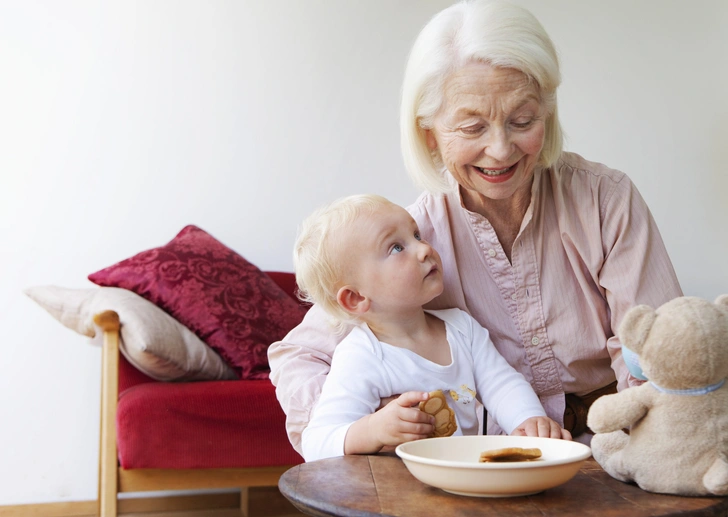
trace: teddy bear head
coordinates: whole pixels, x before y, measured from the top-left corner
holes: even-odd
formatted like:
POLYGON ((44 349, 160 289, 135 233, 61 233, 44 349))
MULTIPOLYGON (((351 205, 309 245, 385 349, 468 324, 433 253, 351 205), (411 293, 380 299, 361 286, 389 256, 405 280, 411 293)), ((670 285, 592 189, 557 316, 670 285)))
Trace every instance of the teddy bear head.
POLYGON ((656 310, 646 305, 636 306, 627 312, 619 328, 619 336, 623 344, 639 356, 639 363, 647 378, 663 388, 678 390, 702 388, 719 382, 728 376, 728 295, 721 295, 713 303, 697 297, 679 297, 664 304, 656 310))

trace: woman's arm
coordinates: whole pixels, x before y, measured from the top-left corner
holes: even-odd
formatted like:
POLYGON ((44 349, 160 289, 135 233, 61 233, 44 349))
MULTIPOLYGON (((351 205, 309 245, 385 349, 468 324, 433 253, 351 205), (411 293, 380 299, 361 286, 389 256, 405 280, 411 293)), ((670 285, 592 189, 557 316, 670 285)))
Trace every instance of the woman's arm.
POLYGON ((607 346, 620 390, 641 383, 630 375, 621 354, 621 342, 616 334, 618 327, 627 311, 636 305, 645 304, 655 308, 672 299, 683 295, 678 280, 657 226, 645 202, 630 179, 625 175, 603 205, 602 236, 605 258, 599 276, 599 283, 604 288, 611 315, 611 327, 615 335, 608 340, 607 346))
POLYGON ((271 370, 270 380, 276 387, 276 394, 279 402, 286 415, 286 427, 290 442, 296 451, 302 454, 301 435, 309 422, 313 408, 317 402, 329 370, 334 349, 350 330, 337 335, 328 321, 328 317, 320 307, 314 305, 308 312, 301 324, 295 328, 281 341, 273 343, 267 351, 271 370))

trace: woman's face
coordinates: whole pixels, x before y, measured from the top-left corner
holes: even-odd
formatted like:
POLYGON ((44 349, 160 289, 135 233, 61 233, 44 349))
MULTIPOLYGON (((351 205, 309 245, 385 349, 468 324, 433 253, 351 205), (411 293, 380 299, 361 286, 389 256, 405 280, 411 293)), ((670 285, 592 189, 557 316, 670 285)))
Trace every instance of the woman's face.
POLYGON ((433 128, 427 131, 427 143, 430 148, 439 150, 443 162, 459 185, 471 196, 481 196, 495 200, 508 199, 518 192, 530 191, 534 169, 544 142, 546 112, 542 107, 537 84, 515 69, 494 67, 483 63, 471 63, 453 73, 445 82, 443 105, 434 120, 433 128))

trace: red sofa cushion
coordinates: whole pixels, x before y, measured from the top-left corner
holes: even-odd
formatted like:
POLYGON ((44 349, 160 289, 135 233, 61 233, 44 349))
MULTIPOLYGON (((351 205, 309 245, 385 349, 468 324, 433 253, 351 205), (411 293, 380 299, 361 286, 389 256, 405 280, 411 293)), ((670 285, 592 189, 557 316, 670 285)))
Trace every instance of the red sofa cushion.
POLYGON ((184 228, 167 244, 138 254, 90 275, 89 280, 101 286, 119 287, 132 291, 165 310, 221 355, 224 360, 237 371, 241 379, 267 379, 269 374, 267 349, 271 342, 280 339, 303 319, 306 310, 278 286, 273 280, 254 265, 198 227, 191 225, 184 228))
MULTIPOLYGON (((275 389, 269 380, 208 381, 177 383, 158 382, 142 373, 120 356, 119 371, 119 403, 117 413, 117 428, 119 461, 123 468, 235 468, 300 464, 304 460, 291 446, 285 430, 285 416, 275 396, 275 389)), ((293 298, 296 287, 294 274, 286 272, 265 272, 287 294, 293 298)), ((305 312, 308 306, 302 303, 305 312)))
POLYGON ((285 416, 275 396, 275 389, 268 379, 255 381, 210 381, 182 383, 169 383, 155 382, 136 385, 121 393, 117 413, 118 449, 121 466, 126 469, 141 468, 232 468, 291 465, 304 461, 291 447, 285 429, 285 416))

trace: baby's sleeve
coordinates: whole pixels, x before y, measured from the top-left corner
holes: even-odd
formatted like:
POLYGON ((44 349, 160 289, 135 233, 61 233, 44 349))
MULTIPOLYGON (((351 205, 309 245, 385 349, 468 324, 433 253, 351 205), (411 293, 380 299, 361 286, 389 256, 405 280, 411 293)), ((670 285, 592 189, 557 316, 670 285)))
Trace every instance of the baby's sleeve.
POLYGON ((363 345, 355 342, 357 333, 353 331, 335 350, 332 360, 331 369, 324 383, 320 398, 313 411, 311 421, 302 434, 302 446, 304 458, 307 462, 330 457, 343 456, 345 439, 349 427, 359 419, 376 411, 381 402, 382 387, 386 386, 381 360, 363 345))

